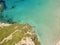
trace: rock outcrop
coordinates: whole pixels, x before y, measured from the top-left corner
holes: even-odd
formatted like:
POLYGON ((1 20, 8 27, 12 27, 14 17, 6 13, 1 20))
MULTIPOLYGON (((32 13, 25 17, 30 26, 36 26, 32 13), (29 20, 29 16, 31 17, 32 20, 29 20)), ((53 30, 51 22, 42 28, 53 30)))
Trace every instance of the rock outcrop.
POLYGON ((40 45, 40 43, 37 37, 36 33, 35 33, 30 25, 26 24, 22 25, 24 24, 12 24, 8 26, 4 26, 2 27, 4 28, 0 27, 0 45, 40 45))

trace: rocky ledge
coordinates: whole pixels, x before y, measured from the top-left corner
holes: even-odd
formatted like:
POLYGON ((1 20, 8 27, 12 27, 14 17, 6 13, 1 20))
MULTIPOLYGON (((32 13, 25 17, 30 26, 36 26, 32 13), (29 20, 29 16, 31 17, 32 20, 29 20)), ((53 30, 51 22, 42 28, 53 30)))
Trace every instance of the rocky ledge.
POLYGON ((0 28, 0 45, 40 45, 40 43, 35 32, 33 31, 32 27, 28 24, 23 24, 25 25, 21 24, 9 24, 1 23, 0 28), (2 29, 2 27, 3 27, 3 28, 2 29))

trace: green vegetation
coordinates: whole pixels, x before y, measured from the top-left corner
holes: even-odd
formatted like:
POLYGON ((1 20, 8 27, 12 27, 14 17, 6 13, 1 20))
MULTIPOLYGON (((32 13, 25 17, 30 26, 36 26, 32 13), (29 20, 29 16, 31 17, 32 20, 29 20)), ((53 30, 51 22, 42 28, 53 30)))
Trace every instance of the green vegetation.
POLYGON ((32 35, 26 32, 31 32, 32 31, 32 27, 30 25, 26 24, 25 25, 22 25, 22 24, 13 24, 7 27, 7 26, 6 27, 0 28, 0 42, 5 38, 12 34, 13 36, 12 39, 8 40, 7 42, 6 40, 1 44, 0 45, 15 45, 15 43, 17 43, 22 40, 21 40, 23 37, 31 37, 32 41, 35 43, 35 45, 40 45, 40 42, 38 40, 37 36, 35 34, 32 34, 32 35), (27 26, 27 28, 22 28, 24 27, 27 26), (16 30, 17 30, 17 31, 16 30), (16 32, 15 32, 16 31, 16 32), (27 33, 27 34, 26 33, 27 33))

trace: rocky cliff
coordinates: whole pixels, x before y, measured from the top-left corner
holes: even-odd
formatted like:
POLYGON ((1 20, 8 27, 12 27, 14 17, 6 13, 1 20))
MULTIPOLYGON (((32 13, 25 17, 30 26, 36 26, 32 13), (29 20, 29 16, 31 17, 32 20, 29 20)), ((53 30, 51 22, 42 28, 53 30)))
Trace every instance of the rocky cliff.
POLYGON ((23 24, 25 25, 21 24, 7 24, 5 25, 4 23, 0 25, 0 45, 40 45, 40 42, 39 42, 36 34, 33 30, 31 26, 28 24, 23 24))

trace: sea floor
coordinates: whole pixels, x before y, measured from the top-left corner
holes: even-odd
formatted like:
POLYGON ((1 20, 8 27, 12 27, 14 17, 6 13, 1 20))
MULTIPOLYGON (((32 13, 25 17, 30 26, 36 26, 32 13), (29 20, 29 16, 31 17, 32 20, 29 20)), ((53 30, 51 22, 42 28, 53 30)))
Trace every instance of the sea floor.
POLYGON ((60 32, 60 4, 59 6, 60 2, 59 0, 6 0, 7 9, 3 11, 5 12, 3 12, 5 16, 6 15, 7 15, 9 19, 10 18, 14 19, 12 20, 21 24, 27 23, 31 25, 34 29, 40 40, 41 44, 42 45, 55 45, 60 38, 60 34, 59 36, 60 32))

